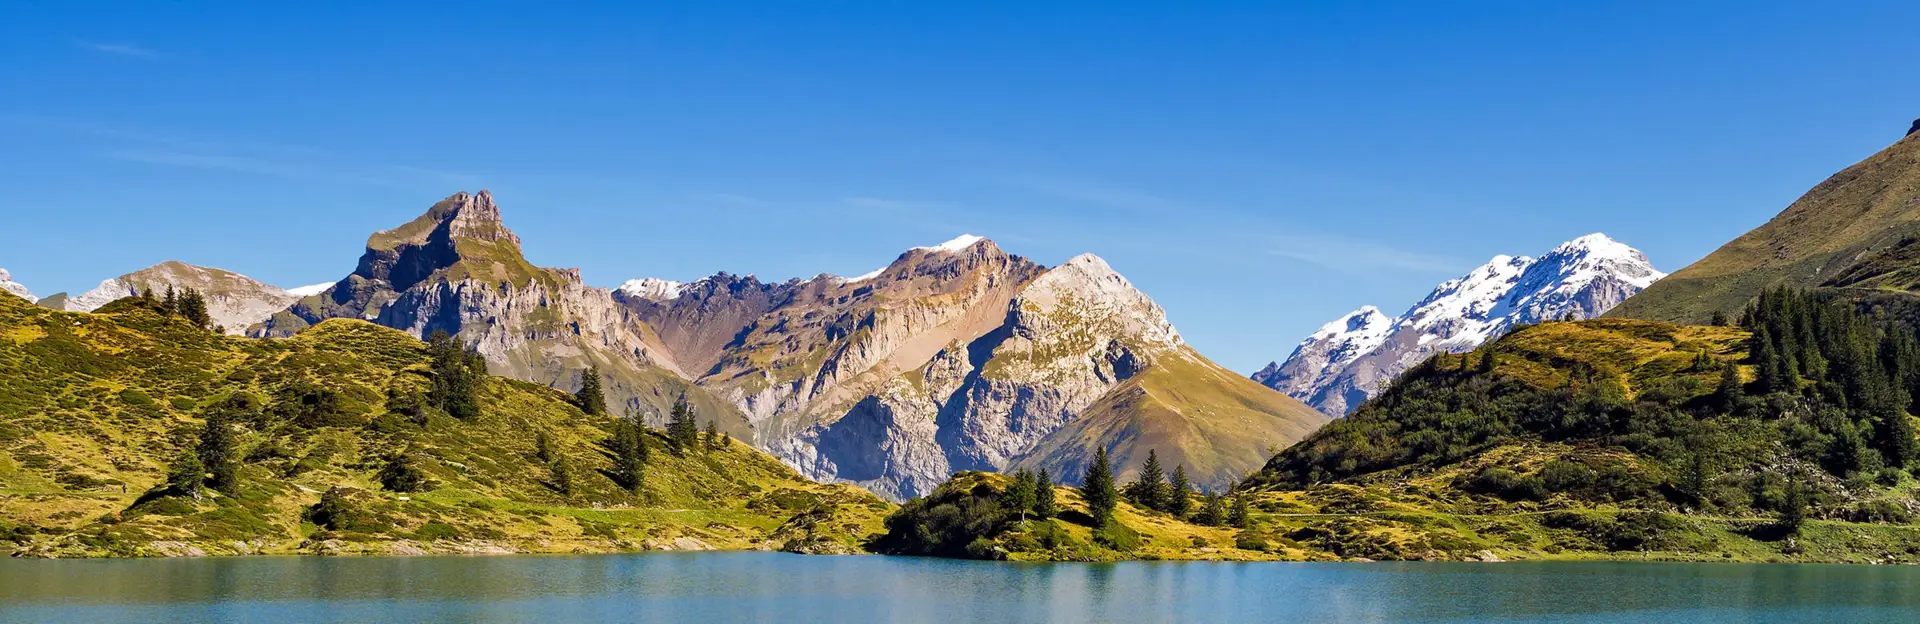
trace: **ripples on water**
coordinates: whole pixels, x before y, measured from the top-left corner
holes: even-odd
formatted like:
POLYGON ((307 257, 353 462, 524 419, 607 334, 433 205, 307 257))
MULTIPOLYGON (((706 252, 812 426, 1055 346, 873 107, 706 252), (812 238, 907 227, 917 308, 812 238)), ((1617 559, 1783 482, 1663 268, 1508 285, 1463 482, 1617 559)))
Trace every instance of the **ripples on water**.
POLYGON ((261 557, 188 560, 0 561, 0 622, 294 621, 629 622, 1066 622, 1327 621, 1350 622, 1907 622, 1920 621, 1920 569, 1903 567, 1636 563, 1208 563, 1014 564, 883 557, 826 557, 760 553, 705 553, 586 556, 352 558, 261 557))

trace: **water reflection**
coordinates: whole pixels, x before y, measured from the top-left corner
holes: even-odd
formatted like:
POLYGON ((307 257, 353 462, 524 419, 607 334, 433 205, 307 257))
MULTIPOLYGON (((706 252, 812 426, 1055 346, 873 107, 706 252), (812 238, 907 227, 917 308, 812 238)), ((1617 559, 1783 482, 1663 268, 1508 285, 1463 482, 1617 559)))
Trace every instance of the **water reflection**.
POLYGON ((1009 564, 875 557, 816 557, 755 553, 710 553, 578 557, 258 558, 79 561, 0 560, 0 622, 232 621, 711 622, 1341 621, 1360 622, 1671 622, 1908 621, 1920 604, 1920 570, 1906 567, 1607 563, 1497 564, 1267 564, 1221 563, 1009 564))

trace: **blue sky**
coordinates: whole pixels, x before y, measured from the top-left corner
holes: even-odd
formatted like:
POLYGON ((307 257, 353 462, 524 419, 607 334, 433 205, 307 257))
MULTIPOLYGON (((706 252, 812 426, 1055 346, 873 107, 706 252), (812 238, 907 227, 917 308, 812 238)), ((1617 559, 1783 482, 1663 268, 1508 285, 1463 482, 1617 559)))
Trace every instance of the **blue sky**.
POLYGON ((1193 345, 1241 372, 1282 357, 1312 328, 1364 303, 1399 311, 1433 286, 1500 253, 1536 254, 1577 235, 1600 230, 1647 252, 1660 268, 1673 271, 1768 218, 1822 178, 1896 140, 1920 111, 1920 83, 1911 80, 1920 7, 1898 2, 1800 3, 1341 2, 1337 3, 964 3, 699 3, 695 6, 376 3, 147 3, 9 3, 0 25, 0 264, 40 294, 84 290, 99 280, 171 258, 230 269, 285 286, 335 280, 351 270, 369 232, 403 223, 454 190, 492 189, 534 263, 583 268, 588 282, 609 287, 633 276, 691 279, 722 270, 771 278, 868 272, 907 248, 974 232, 1048 265, 1095 251, 1162 303, 1193 345))

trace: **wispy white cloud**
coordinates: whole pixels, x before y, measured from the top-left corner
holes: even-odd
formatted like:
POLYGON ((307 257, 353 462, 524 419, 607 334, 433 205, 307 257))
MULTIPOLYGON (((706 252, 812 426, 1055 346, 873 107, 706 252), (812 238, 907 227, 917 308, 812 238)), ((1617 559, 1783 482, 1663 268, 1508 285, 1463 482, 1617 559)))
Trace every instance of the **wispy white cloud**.
POLYGON ((1343 271, 1376 270, 1445 273, 1457 271, 1464 263, 1452 258, 1402 249, 1385 242, 1319 232, 1278 221, 1254 211, 1227 209, 1127 187, 1062 177, 1023 177, 1008 179, 1012 185, 1054 198, 1096 206, 1109 211, 1152 221, 1156 228, 1199 229, 1193 236, 1216 242, 1191 250, 1199 255, 1219 256, 1226 245, 1241 245, 1248 251, 1343 271))
POLYGON ((1409 251, 1378 242, 1324 234, 1289 234, 1272 236, 1272 247, 1266 252, 1271 256, 1304 262, 1327 268, 1341 270, 1366 269, 1383 269, 1444 274, 1458 272, 1464 263, 1455 258, 1409 251))
POLYGON ((151 49, 131 43, 106 43, 81 40, 74 43, 79 47, 101 53, 131 58, 144 59, 156 59, 162 57, 159 53, 151 49))
POLYGON ((100 157, 118 161, 201 170, 277 177, 281 178, 444 191, 450 188, 475 188, 483 183, 481 176, 412 165, 383 163, 314 147, 273 142, 197 137, 70 118, 17 114, 0 114, 0 126, 89 138, 99 142, 94 151, 100 157))
POLYGON ((305 162, 236 155, 199 153, 153 149, 111 149, 100 153, 103 157, 120 161, 212 171, 269 176, 290 179, 407 188, 426 188, 439 190, 451 187, 465 188, 478 185, 479 180, 476 176, 406 166, 353 164, 332 162, 305 162))

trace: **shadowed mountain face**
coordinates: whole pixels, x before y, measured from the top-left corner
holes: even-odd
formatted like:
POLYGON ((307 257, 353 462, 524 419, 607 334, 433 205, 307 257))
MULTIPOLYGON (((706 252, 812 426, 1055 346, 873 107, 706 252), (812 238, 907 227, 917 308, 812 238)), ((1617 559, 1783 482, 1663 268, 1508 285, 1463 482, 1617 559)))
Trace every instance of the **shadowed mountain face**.
POLYGON ((354 272, 322 292, 298 300, 251 330, 257 336, 288 336, 327 318, 362 318, 418 336, 446 330, 486 356, 493 372, 572 391, 589 365, 607 375, 609 398, 661 421, 674 398, 684 393, 701 415, 816 479, 854 482, 896 499, 923 494, 958 470, 1045 467, 1067 482, 1077 478, 1096 446, 1131 464, 1153 447, 1169 461, 1185 463, 1201 485, 1226 486, 1326 420, 1302 404, 1220 368, 1186 346, 1158 306, 1098 257, 1084 254, 1052 270, 972 235, 904 252, 882 270, 855 279, 826 275, 777 283, 722 273, 686 284, 655 279, 632 280, 613 291, 585 286, 577 270, 541 269, 526 261, 490 194, 455 194, 404 226, 374 234, 354 272))
POLYGON ((1892 145, 1818 184, 1772 219, 1732 241, 1616 308, 1611 316, 1686 323, 1704 323, 1716 312, 1735 317, 1750 300, 1769 287, 1791 286, 1912 309, 1920 288, 1920 255, 1914 252, 1912 242, 1920 233, 1920 135, 1910 133, 1892 145))

